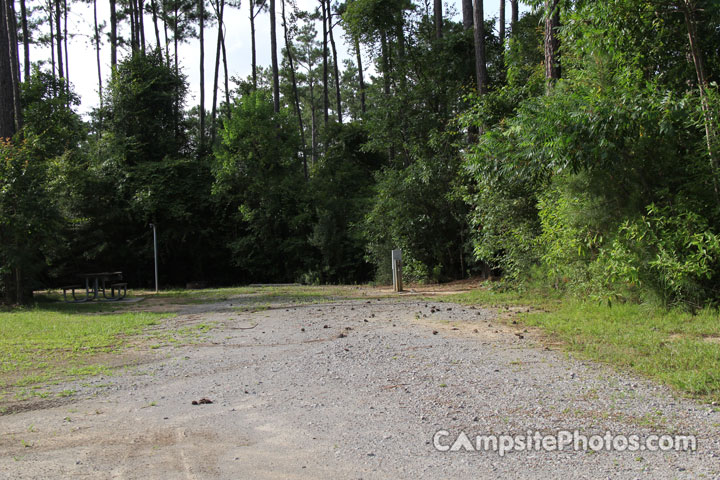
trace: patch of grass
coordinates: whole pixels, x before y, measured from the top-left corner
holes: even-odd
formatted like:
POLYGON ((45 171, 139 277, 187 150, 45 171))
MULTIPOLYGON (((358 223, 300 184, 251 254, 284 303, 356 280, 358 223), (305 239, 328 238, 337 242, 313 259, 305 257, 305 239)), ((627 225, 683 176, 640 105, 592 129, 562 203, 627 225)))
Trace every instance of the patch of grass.
POLYGON ((558 337, 571 349, 582 353, 592 359, 631 369, 694 396, 720 400, 720 315, 715 310, 704 310, 695 315, 678 310, 667 310, 646 305, 629 304, 609 306, 568 301, 555 311, 521 315, 522 321, 528 325, 541 327, 558 337))
POLYGON ((5 387, 24 386, 45 382, 60 376, 81 376, 107 373, 107 367, 91 363, 91 357, 100 353, 116 351, 126 345, 129 336, 142 332, 146 327, 157 324, 161 318, 167 318, 169 314, 151 313, 125 313, 96 315, 74 311, 61 311, 40 307, 0 311, 0 382, 5 387))
POLYGON ((720 400, 720 312, 709 308, 693 314, 677 309, 670 310, 646 304, 615 304, 611 306, 578 301, 554 295, 547 298, 537 298, 537 292, 496 292, 480 290, 446 298, 461 303, 487 305, 522 305, 545 310, 519 314, 513 318, 525 325, 539 327, 550 334, 552 338, 561 340, 568 350, 582 353, 584 357, 633 371, 668 385, 683 393, 705 400, 720 400))
POLYGON ((528 306, 533 306, 537 308, 544 308, 548 309, 555 308, 563 301, 562 295, 556 291, 538 287, 525 289, 521 291, 516 289, 509 288, 501 284, 486 283, 483 287, 459 294, 455 294, 438 297, 435 300, 471 305, 481 305, 495 307, 528 306))

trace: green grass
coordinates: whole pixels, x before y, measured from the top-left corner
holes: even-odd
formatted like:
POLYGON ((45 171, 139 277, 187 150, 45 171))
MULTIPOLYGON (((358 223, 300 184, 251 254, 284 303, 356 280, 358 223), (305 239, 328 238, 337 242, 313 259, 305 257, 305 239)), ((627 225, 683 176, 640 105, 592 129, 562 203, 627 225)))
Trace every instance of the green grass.
POLYGON ((540 288, 526 289, 522 291, 500 286, 491 285, 489 288, 480 288, 463 293, 438 297, 442 301, 449 301, 463 304, 476 305, 483 305, 495 307, 524 306, 530 306, 547 309, 556 308, 564 300, 558 292, 540 288))
POLYGON ((140 333, 147 327, 157 324, 160 319, 170 315, 157 313, 137 313, 93 314, 89 312, 77 312, 85 306, 75 305, 40 304, 34 308, 0 311, 0 387, 25 386, 49 381, 60 376, 71 376, 76 377, 104 373, 108 368, 92 363, 92 357, 101 353, 117 351, 125 346, 130 336, 140 333))
POLYGON ((521 313, 513 318, 525 325, 540 327, 554 339, 560 340, 567 349, 580 353, 587 358, 633 371, 671 386, 682 393, 709 401, 720 399, 720 313, 716 310, 708 309, 692 314, 678 309, 670 310, 646 304, 617 304, 610 306, 561 298, 556 292, 545 296, 539 291, 527 293, 480 290, 459 295, 444 298, 462 303, 500 306, 521 305, 542 309, 528 313, 521 313))

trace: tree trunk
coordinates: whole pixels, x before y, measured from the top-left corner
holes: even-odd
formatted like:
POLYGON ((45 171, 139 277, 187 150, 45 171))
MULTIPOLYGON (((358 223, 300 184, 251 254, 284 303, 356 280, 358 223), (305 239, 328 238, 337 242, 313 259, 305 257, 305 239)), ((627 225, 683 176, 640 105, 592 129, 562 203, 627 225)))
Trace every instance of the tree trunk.
POLYGON ((506 18, 505 14, 506 0, 500 0, 499 17, 499 37, 501 45, 504 45, 505 37, 505 26, 506 18))
POLYGON ((0 138, 4 139, 12 137, 19 129, 21 121, 19 122, 16 98, 17 84, 17 80, 13 70, 13 61, 12 40, 13 36, 12 17, 11 19, 12 12, 9 2, 13 0, 0 0, 0 6, 2 10, 0 13, 0 138))
POLYGON ((280 111, 279 77, 277 51, 276 24, 275 11, 275 0, 270 0, 270 18, 271 40, 271 50, 272 72, 273 92, 274 110, 276 113, 280 111))
POLYGON ((29 32, 28 28, 27 19, 26 0, 20 0, 21 16, 21 25, 23 38, 24 56, 24 81, 27 81, 29 79, 31 70, 30 61, 30 51, 29 32))
POLYGON ((199 32, 200 51, 199 60, 200 87, 199 124, 199 154, 203 153, 205 141, 205 86, 204 63, 204 16, 205 18, 204 6, 205 0, 198 0, 199 32))
POLYGON ((517 24, 519 20, 518 0, 510 0, 511 10, 511 32, 514 36, 516 33, 517 24))
POLYGON ((682 0, 679 6, 683 13, 688 34, 688 38, 690 50, 697 77, 706 137, 706 143, 711 166, 714 190, 716 202, 720 203, 720 188, 718 184, 718 163, 717 156, 714 149, 716 134, 713 124, 712 112, 706 94, 706 89, 709 83, 706 75, 703 55, 697 44, 697 23, 696 18, 697 6, 693 0, 682 0))
POLYGON ((69 61, 68 42, 67 25, 68 17, 67 0, 63 0, 63 41, 65 60, 65 76, 69 89, 69 82, 70 80, 69 75, 69 61))
POLYGON ((117 23, 116 4, 116 0, 110 0, 110 37, 111 59, 111 67, 116 67, 117 63, 117 23))
POLYGON ((482 0, 474 0, 474 38, 475 50, 476 78, 477 90, 480 95, 486 93, 487 87, 487 72, 485 46, 485 33, 484 24, 483 5, 482 0))
POLYGON ((314 166, 317 160, 317 123, 316 108, 314 96, 314 82, 310 72, 309 79, 309 88, 311 111, 311 157, 312 165, 314 166))
MULTIPOLYGON (((178 23, 179 19, 178 2, 174 2, 174 23, 173 27, 174 45, 174 65, 175 75, 179 77, 178 45, 179 41, 178 39, 179 27, 178 23)), ((180 123, 179 118, 180 114, 179 109, 179 88, 176 88, 175 93, 173 118, 175 137, 177 139, 180 133, 179 128, 180 123)))
POLYGON ((100 40, 98 23, 97 16, 97 0, 93 0, 94 29, 94 36, 96 51, 96 56, 98 80, 99 104, 101 108, 103 104, 103 92, 102 73, 101 68, 100 47, 99 42, 100 40))
POLYGON ((162 18, 164 34, 165 49, 166 61, 167 67, 170 68, 169 47, 168 34, 167 17, 167 13, 165 9, 164 2, 162 2, 162 14, 163 12, 162 18))
POLYGON ((546 15, 545 22, 544 47, 545 57, 545 71, 548 88, 551 88, 556 81, 561 78, 561 67, 559 55, 559 41, 556 34, 557 29, 560 25, 559 5, 558 7, 559 0, 545 0, 546 15))
POLYGON ((48 0, 47 6, 48 10, 48 18, 50 37, 51 61, 51 67, 52 71, 53 79, 57 80, 56 71, 55 47, 54 32, 54 4, 52 0, 48 0))
POLYGON ((138 0, 138 9, 137 13, 139 22, 138 23, 139 36, 139 40, 143 54, 147 53, 146 52, 146 44, 144 24, 144 0, 138 0))
POLYGON ((8 21, 11 28, 8 41, 9 41, 11 60, 11 66, 15 81, 15 88, 17 88, 17 103, 16 107, 20 107, 19 94, 19 88, 21 81, 20 57, 19 54, 17 32, 18 32, 17 19, 14 3, 14 1, 10 0, 8 3, 10 10, 9 14, 10 16, 8 21))
POLYGON ((434 16, 435 34, 437 39, 443 38, 442 37, 443 16, 442 9, 442 0, 434 0, 434 16))
POLYGON ((129 17, 130 29, 131 49, 133 56, 137 48, 136 37, 135 5, 135 0, 129 0, 129 17))
POLYGON ((292 52, 292 44, 289 35, 285 10, 285 0, 281 0, 282 4, 281 12, 284 31, 285 47, 290 69, 292 87, 296 112, 298 120, 300 137, 301 137, 301 149, 303 156, 304 177, 307 181, 309 178, 306 154, 306 144, 303 120, 301 111, 295 71, 294 60, 292 52))
POLYGON ((230 105, 229 79, 227 58, 225 40, 224 30, 221 44, 222 50, 223 61, 224 73, 225 101, 226 105, 226 116, 229 118, 231 114, 230 105))
POLYGON ((211 118, 211 145, 215 145, 216 133, 217 100, 218 85, 219 83, 219 72, 222 40, 223 34, 223 20, 224 0, 218 0, 218 4, 215 8, 218 26, 215 63, 214 72, 212 105, 211 118))
POLYGON ((357 60, 360 93, 361 106, 361 110, 364 115, 366 112, 366 107, 365 86, 364 79, 360 46, 359 40, 356 36, 354 40, 355 49, 357 60))
POLYGON ((462 0, 462 4, 463 24, 464 29, 467 30, 473 29, 474 23, 474 15, 473 0, 462 0))
POLYGON ((152 16, 157 45, 156 48, 159 53, 162 51, 158 22, 157 9, 157 4, 156 0, 151 0, 152 16))
POLYGON ((323 64, 323 99, 324 121, 325 126, 327 126, 329 118, 329 107, 328 76, 328 50, 327 45, 328 41, 327 14, 325 0, 320 0, 322 8, 323 36, 322 46, 323 64))
POLYGON ((343 124, 342 115, 342 105, 341 98, 340 81, 337 52, 333 34, 332 21, 332 13, 330 0, 327 0, 328 24, 328 29, 332 52, 333 56, 335 81, 336 99, 338 123, 343 124))
POLYGON ((255 16, 254 8, 255 6, 255 0, 249 0, 250 8, 250 16, 251 38, 251 65, 253 84, 253 88, 257 90, 257 75, 256 52, 255 24, 254 22, 255 16))
POLYGON ((63 63, 62 43, 61 17, 61 13, 60 0, 55 0, 55 26, 56 30, 55 35, 57 55, 58 73, 58 78, 65 78, 63 63))

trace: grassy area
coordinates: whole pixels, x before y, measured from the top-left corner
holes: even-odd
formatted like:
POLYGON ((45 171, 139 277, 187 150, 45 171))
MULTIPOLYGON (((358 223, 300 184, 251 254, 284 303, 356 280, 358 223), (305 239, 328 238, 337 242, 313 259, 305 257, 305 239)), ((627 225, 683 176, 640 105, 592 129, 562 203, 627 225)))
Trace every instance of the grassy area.
POLYGON ((48 303, 42 302, 31 308, 0 311, 0 386, 4 390, 10 387, 21 387, 49 381, 59 377, 88 375, 101 373, 107 368, 93 361, 99 354, 118 351, 126 345, 130 336, 139 333, 149 326, 157 324, 160 319, 170 315, 163 313, 109 313, 99 314, 95 312, 108 312, 119 307, 118 305, 98 304, 91 305, 48 303))
POLYGON ((587 358, 631 370, 671 386, 683 393, 706 400, 720 400, 720 313, 716 310, 702 310, 695 315, 679 310, 669 310, 649 305, 627 304, 603 305, 562 298, 555 293, 544 294, 538 290, 522 293, 509 291, 501 292, 480 289, 476 291, 444 298, 461 303, 501 306, 523 305, 538 308, 538 311, 520 314, 514 318, 525 325, 540 327, 572 351, 579 352, 587 358))

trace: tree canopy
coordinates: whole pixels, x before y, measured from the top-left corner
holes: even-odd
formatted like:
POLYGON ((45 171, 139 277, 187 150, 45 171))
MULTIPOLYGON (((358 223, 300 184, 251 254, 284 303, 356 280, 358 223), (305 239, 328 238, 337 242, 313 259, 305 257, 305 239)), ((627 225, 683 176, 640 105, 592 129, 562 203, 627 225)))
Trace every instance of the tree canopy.
POLYGON ((312 11, 302 11, 290 0, 274 2, 111 2, 112 18, 94 22, 93 46, 98 62, 99 107, 86 117, 79 115, 63 21, 73 4, 4 1, 0 35, 0 290, 5 303, 27 302, 34 289, 55 286, 83 270, 122 269, 134 286, 151 284, 151 222, 159 231, 162 284, 178 286, 194 280, 223 285, 262 282, 350 283, 389 280, 389 250, 402 247, 406 273, 412 281, 443 281, 476 275, 497 276, 519 285, 536 280, 571 294, 609 302, 650 300, 696 308, 716 302, 720 284, 720 185, 718 128, 720 59, 720 4, 710 0, 535 0, 511 4, 513 15, 508 28, 464 4, 462 23, 429 2, 353 0, 341 3, 321 0, 312 11), (270 21, 279 59, 272 67, 253 64, 247 79, 230 76, 233 59, 225 45, 225 9, 248 8, 253 49, 256 42, 255 21, 270 21), (205 27, 220 32, 214 50, 213 106, 192 103, 177 52, 178 43, 199 41, 203 52, 205 27), (102 79, 102 41, 111 48, 112 74, 102 79), (30 44, 51 46, 50 58, 30 58, 30 44), (337 51, 342 37, 350 52, 337 51))

